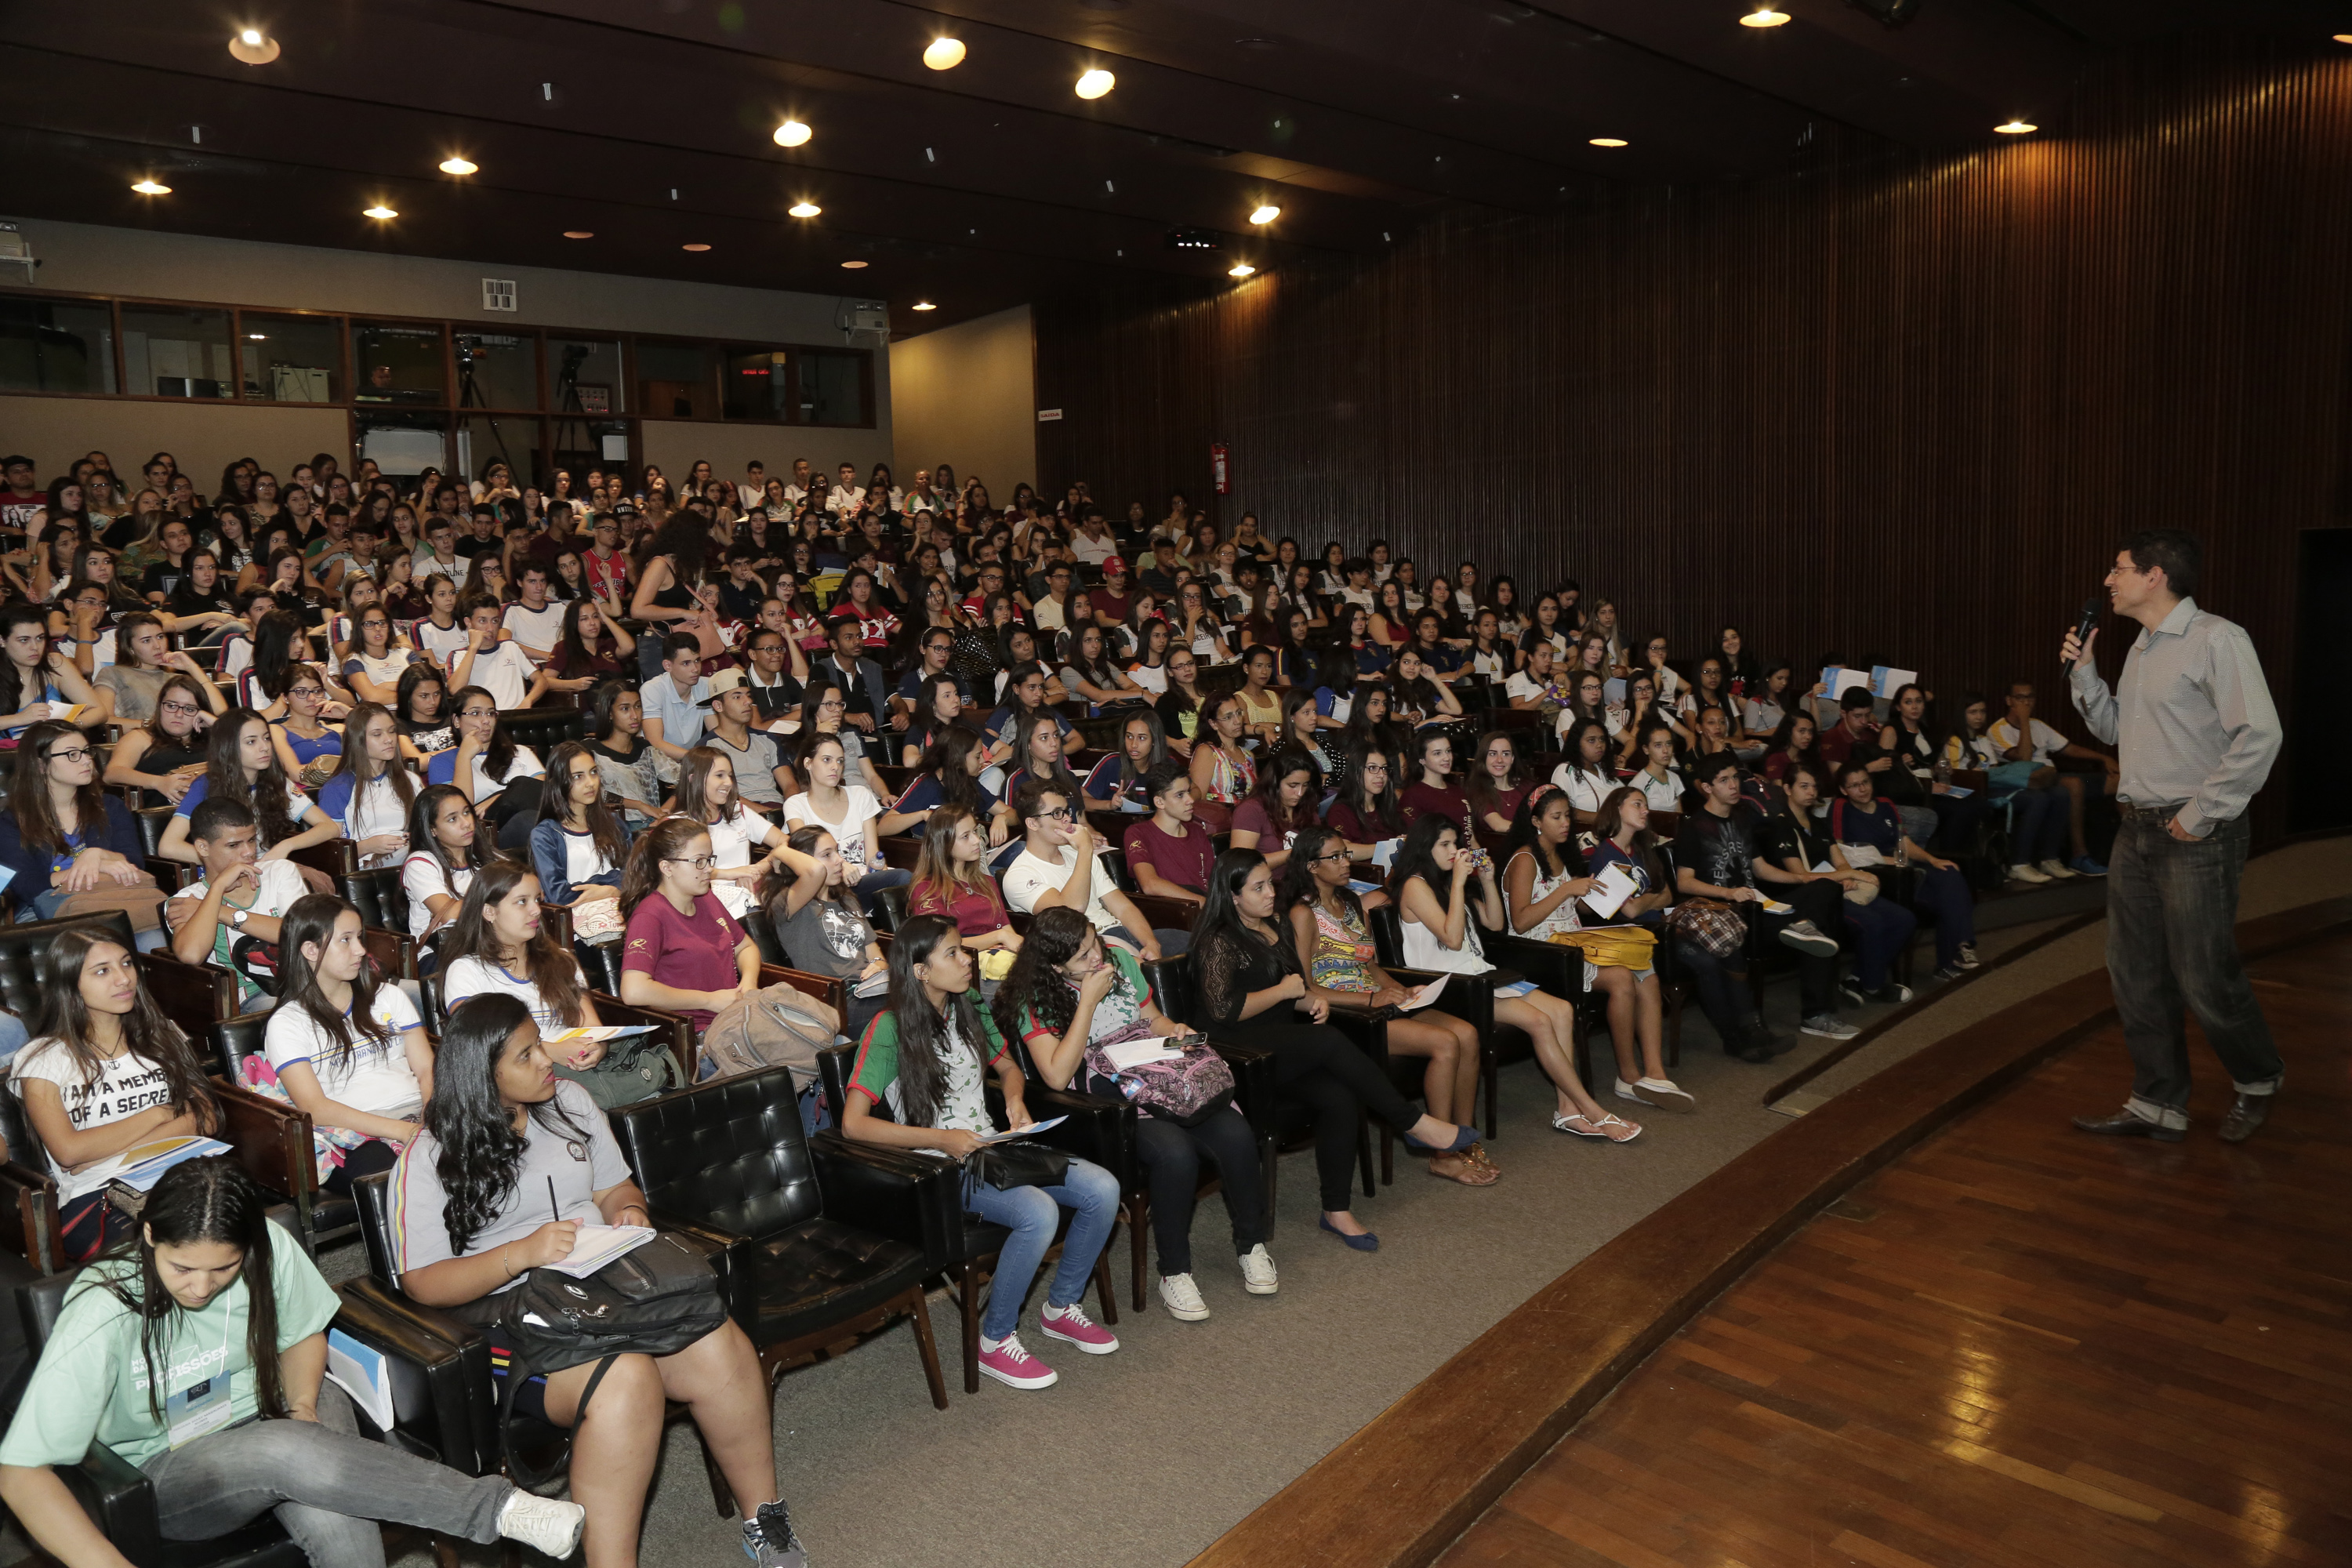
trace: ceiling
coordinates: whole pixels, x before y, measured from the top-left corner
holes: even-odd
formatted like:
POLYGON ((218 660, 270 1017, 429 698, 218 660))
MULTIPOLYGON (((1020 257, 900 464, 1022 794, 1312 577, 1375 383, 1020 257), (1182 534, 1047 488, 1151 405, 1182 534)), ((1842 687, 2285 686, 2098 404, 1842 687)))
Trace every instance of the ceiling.
POLYGON ((901 335, 1127 274, 1218 281, 1237 258, 1266 268, 1317 255, 1373 253, 1449 208, 1541 211, 1595 181, 1736 181, 1784 168, 1812 124, 1835 121, 1926 151, 1979 145, 2013 116, 2061 132, 2070 84, 2096 54, 2164 34, 2231 26, 2318 43, 2352 20, 2352 0, 1929 0, 1899 29, 1845 0, 1779 0, 1792 20, 1769 31, 1737 25, 1760 0, 965 0, 929 7, 881 0, 0 0, 0 197, 8 214, 256 239, 883 298, 901 335), (259 26, 283 47, 270 65, 240 64, 226 47, 236 26, 259 26), (933 72, 920 55, 942 33, 966 44, 963 64, 933 72), (1217 254, 1170 249, 1177 226, 1218 231, 1217 254), (1089 67, 1116 74, 1109 95, 1082 101, 1072 84, 1089 67), (787 151, 771 134, 788 117, 813 127, 808 143, 787 151), (171 185, 170 196, 139 197, 127 187, 144 175, 171 185), (480 166, 463 179, 436 170, 453 153, 480 166), (1282 209, 1263 231, 1246 220, 1262 202, 1282 209), (400 213, 385 224, 361 216, 378 201, 400 213), (824 209, 811 220, 785 214, 803 199, 824 209))

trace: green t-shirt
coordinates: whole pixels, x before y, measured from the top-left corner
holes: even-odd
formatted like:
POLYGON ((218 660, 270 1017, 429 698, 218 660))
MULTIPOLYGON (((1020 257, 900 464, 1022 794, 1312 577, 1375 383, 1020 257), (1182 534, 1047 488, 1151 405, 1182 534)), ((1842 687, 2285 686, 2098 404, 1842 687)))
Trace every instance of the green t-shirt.
MULTIPOLYGON (((944 1051, 946 1072, 935 1128, 985 1134, 996 1131, 987 1113, 984 1097, 985 1072, 1003 1058, 1007 1049, 989 1012, 975 1007, 982 1037, 977 1061, 970 1050, 951 1049, 944 1051)), ((895 1116, 904 1116, 897 1089, 898 1060, 895 1014, 884 1011, 870 1023, 861 1041, 849 1088, 889 1107, 895 1116)))
MULTIPOLYGON (((175 1310, 157 1346, 157 1364, 165 1370, 166 1419, 160 1426, 151 1413, 138 1319, 94 1276, 125 1267, 119 1262, 96 1264, 72 1287, 0 1448, 0 1465, 30 1467, 76 1464, 96 1441, 136 1467, 173 1447, 172 1429, 215 1431, 252 1419, 259 1414, 255 1379, 247 1347, 248 1289, 243 1274, 198 1312, 175 1310), (229 1379, 224 1399, 217 1381, 229 1379)), ((339 1299, 295 1240, 273 1222, 268 1226, 280 1352, 324 1330, 337 1313, 339 1299)))

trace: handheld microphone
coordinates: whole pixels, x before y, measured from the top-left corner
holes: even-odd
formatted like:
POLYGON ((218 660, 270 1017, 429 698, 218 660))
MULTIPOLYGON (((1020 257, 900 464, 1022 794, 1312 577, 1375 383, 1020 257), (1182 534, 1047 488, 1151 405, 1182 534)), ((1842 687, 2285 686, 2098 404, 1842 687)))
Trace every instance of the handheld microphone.
MULTIPOLYGON (((2075 631, 2077 644, 2086 644, 2104 606, 2105 595, 2104 590, 2092 594, 2084 601, 2075 631)), ((2082 663, 2080 655, 2068 666, 2069 674, 2082 663)))

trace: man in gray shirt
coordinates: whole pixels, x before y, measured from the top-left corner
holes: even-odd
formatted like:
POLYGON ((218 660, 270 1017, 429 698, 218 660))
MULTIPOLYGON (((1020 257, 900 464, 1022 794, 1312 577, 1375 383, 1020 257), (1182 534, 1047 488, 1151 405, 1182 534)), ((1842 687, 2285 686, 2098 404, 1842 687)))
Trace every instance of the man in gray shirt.
POLYGON ((2281 726, 2254 650, 2243 628, 2199 608, 2192 597, 2201 564, 2201 544, 2189 533, 2159 529, 2137 534, 2126 542, 2105 580, 2115 611, 2142 625, 2113 693, 2097 672, 2091 647, 2069 632, 2061 655, 2074 664, 2070 690, 2095 738, 2119 746, 2122 822, 2109 867, 2107 961, 2135 1075, 2132 1094, 2120 1113, 2074 1121, 2084 1131, 2178 1142, 2185 1135, 2190 1083, 2182 1006, 2185 1000, 2233 1080, 2237 1099, 2218 1131, 2223 1141, 2242 1142, 2261 1126, 2284 1074, 2279 1052, 2241 963, 2234 938, 2240 874, 2249 847, 2245 806, 2266 778, 2280 748, 2281 726))

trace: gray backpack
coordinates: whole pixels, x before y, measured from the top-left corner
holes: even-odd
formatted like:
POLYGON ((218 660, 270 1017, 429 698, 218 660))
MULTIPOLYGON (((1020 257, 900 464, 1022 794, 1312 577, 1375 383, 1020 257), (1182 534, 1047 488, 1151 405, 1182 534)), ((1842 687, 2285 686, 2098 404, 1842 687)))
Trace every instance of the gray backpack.
POLYGON ((833 1007, 787 984, 779 984, 732 1003, 718 1013, 700 1041, 702 1059, 710 1066, 705 1077, 726 1078, 782 1067, 790 1068, 796 1090, 805 1089, 818 1078, 818 1052, 837 1043, 840 1019, 833 1007))

